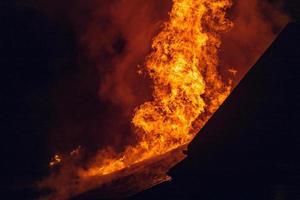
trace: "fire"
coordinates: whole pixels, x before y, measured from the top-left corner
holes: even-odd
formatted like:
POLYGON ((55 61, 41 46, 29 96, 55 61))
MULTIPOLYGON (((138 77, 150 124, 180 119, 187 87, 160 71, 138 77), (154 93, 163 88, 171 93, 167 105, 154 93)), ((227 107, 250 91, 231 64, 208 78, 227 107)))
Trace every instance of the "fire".
MULTIPOLYGON (((273 31, 278 27, 283 27, 284 15, 276 9, 277 16, 274 22, 268 6, 261 11, 257 8, 260 3, 256 0, 243 0, 237 1, 231 16, 234 21, 235 26, 229 34, 223 34, 232 28, 233 23, 227 19, 226 12, 233 0, 173 0, 173 7, 169 14, 169 20, 165 22, 160 32, 153 40, 151 53, 147 56, 143 66, 138 68, 138 74, 147 74, 153 80, 153 98, 134 109, 131 121, 135 144, 126 146, 124 151, 118 152, 112 147, 100 150, 92 159, 88 160, 91 154, 79 146, 68 154, 55 154, 48 165, 52 168, 50 175, 37 184, 41 188, 47 188, 51 191, 40 198, 50 200, 64 200, 97 188, 103 193, 103 198, 118 199, 124 195, 130 195, 171 179, 167 174, 168 170, 185 157, 183 151, 189 143, 228 96, 230 92, 262 52, 267 48, 268 44, 276 35, 273 31), (234 78, 226 84, 218 72, 234 78), (260 33, 260 37, 255 37, 260 33)), ((75 13, 85 13, 87 9, 93 11, 90 17, 82 16, 72 16, 71 21, 76 25, 75 29, 79 31, 80 40, 85 41, 81 44, 87 47, 87 63, 98 63, 100 49, 110 49, 112 41, 107 41, 105 36, 109 35, 108 40, 114 39, 114 31, 108 28, 108 33, 101 35, 102 26, 98 27, 99 19, 103 17, 102 11, 112 7, 113 13, 108 12, 109 21, 116 22, 113 26, 122 26, 122 33, 129 42, 128 47, 122 54, 116 54, 110 58, 123 57, 117 60, 112 75, 107 76, 108 84, 101 83, 101 90, 106 90, 100 99, 107 98, 114 105, 120 106, 126 111, 123 119, 127 120, 128 113, 134 106, 148 95, 142 96, 139 91, 136 95, 132 95, 137 87, 131 88, 133 84, 122 85, 129 80, 122 77, 132 77, 128 67, 133 60, 137 62, 146 50, 147 39, 143 39, 148 31, 152 33, 154 29, 154 15, 144 17, 140 13, 148 12, 148 5, 146 1, 140 6, 141 0, 119 1, 111 7, 105 4, 99 6, 98 1, 85 1, 87 8, 79 1, 73 7, 77 9, 75 13), (142 16, 142 22, 136 27, 138 20, 132 18, 141 18, 135 16, 142 16), (137 33, 141 33, 137 38, 137 33)), ((67 3, 65 9, 69 11, 69 7, 67 3)), ((153 10, 157 8, 154 2, 153 10)), ((138 83, 140 78, 132 83, 138 83)))
POLYGON ((101 151, 95 160, 87 169, 79 171, 79 177, 84 179, 96 176, 101 176, 115 172, 131 166, 144 160, 163 154, 186 144, 192 140, 195 135, 208 119, 216 110, 228 95, 231 87, 223 83, 217 71, 218 61, 218 50, 221 44, 220 33, 228 30, 233 24, 226 19, 226 9, 231 6, 231 0, 173 0, 173 7, 170 13, 170 17, 169 21, 165 23, 163 29, 154 39, 152 45, 153 52, 147 57, 145 64, 146 73, 147 72, 153 80, 153 99, 141 105, 135 110, 132 121, 138 142, 136 145, 127 147, 123 153, 119 154, 113 153, 106 150, 101 151))
POLYGON ((204 125, 229 94, 231 89, 230 83, 226 84, 222 81, 217 69, 219 62, 218 53, 221 43, 221 33, 225 32, 231 28, 232 24, 226 17, 226 11, 231 5, 231 0, 173 0, 173 6, 169 16, 169 20, 163 26, 161 31, 153 40, 151 53, 147 56, 143 70, 139 69, 138 73, 147 73, 153 81, 153 92, 152 99, 137 107, 134 112, 131 120, 136 139, 136 144, 127 146, 123 152, 117 153, 111 148, 101 150, 88 165, 81 165, 81 145, 68 155, 55 155, 49 165, 58 167, 53 168, 59 172, 50 175, 46 180, 41 183, 41 187, 50 187, 54 192, 44 199, 65 199, 97 187, 102 184, 124 176, 128 177, 132 173, 150 173, 147 164, 157 162, 159 166, 151 175, 153 180, 142 180, 140 189, 171 179, 166 176, 166 171, 176 163, 183 159, 182 151, 204 125))

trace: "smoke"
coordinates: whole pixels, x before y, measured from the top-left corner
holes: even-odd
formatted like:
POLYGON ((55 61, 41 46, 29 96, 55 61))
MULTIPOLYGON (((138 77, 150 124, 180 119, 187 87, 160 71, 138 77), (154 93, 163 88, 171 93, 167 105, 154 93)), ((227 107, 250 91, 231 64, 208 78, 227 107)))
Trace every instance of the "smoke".
MULTIPOLYGON (((151 98, 151 82, 146 75, 139 75, 137 66, 142 64, 151 49, 151 40, 158 32, 164 21, 168 18, 167 14, 171 7, 171 0, 96 0, 82 1, 78 0, 72 1, 35 1, 35 6, 50 17, 62 22, 73 29, 77 41, 78 51, 77 65, 79 66, 76 72, 62 81, 55 92, 57 119, 57 125, 51 132, 52 146, 57 146, 59 151, 68 151, 80 144, 96 151, 102 146, 111 145, 121 147, 133 142, 130 121, 133 111, 136 107, 151 98)), ((234 23, 234 28, 223 36, 223 42, 220 52, 220 64, 219 69, 222 77, 232 79, 235 86, 265 50, 288 21, 288 17, 281 12, 278 5, 271 4, 266 1, 250 0, 235 0, 229 16, 234 23), (229 68, 236 69, 238 73, 234 76, 228 72, 229 68)))
POLYGON ((221 68, 221 72, 225 77, 228 76, 228 70, 229 68, 237 70, 236 76, 232 78, 235 86, 255 63, 289 21, 289 17, 281 10, 282 4, 276 3, 269 3, 268 1, 254 0, 235 0, 231 10, 230 17, 234 23, 234 27, 231 31, 224 35, 223 42, 220 54, 221 68))
POLYGON ((57 123, 50 132, 50 139, 53 152, 61 151, 68 152, 80 145, 95 153, 99 147, 114 145, 120 151, 123 146, 135 141, 132 137, 130 121, 134 108, 151 98, 151 83, 147 76, 138 74, 138 65, 142 64, 151 47, 151 41, 167 18, 171 3, 167 0, 129 0, 117 0, 62 1, 55 0, 53 1, 35 1, 34 5, 49 17, 64 24, 72 29, 77 40, 78 56, 75 60, 77 66, 71 74, 63 77, 54 90, 54 100, 57 123))
MULTIPOLYGON (((151 82, 146 75, 139 75, 137 71, 151 49, 151 40, 158 33, 163 22, 167 19, 172 0, 73 0, 61 1, 57 0, 37 1, 33 4, 40 10, 50 17, 71 27, 74 32, 77 41, 78 55, 75 62, 78 67, 71 75, 63 77, 61 82, 55 88, 54 97, 55 110, 57 118, 57 124, 51 131, 52 145, 57 147, 58 151, 69 152, 80 144, 88 151, 95 152, 106 146, 111 146, 114 151, 122 151, 123 147, 134 142, 133 134, 131 134, 131 117, 135 108, 151 98, 151 82)), ((232 30, 222 36, 223 43, 220 52, 220 73, 226 79, 232 79, 235 86, 272 42, 288 21, 288 17, 282 12, 278 6, 265 1, 255 0, 236 0, 229 14, 234 26, 232 30), (237 75, 233 76, 228 71, 229 67, 237 70, 237 75)), ((68 166, 63 168, 68 171, 68 166)), ((70 177, 62 177, 66 180, 70 177)))
MULTIPOLYGON (((117 56, 112 59, 113 67, 112 71, 106 73, 103 81, 100 86, 99 94, 102 99, 108 100, 114 104, 121 106, 125 110, 126 117, 130 117, 134 108, 150 97, 149 83, 145 84, 141 76, 138 76, 137 71, 138 71, 137 66, 143 62, 147 54, 150 50, 150 42, 161 25, 160 20, 161 17, 157 11, 161 6, 155 1, 148 1, 134 0, 129 2, 124 0, 117 2, 110 7, 110 17, 112 24, 120 30, 121 41, 117 41, 116 45, 122 45, 122 54, 117 56)), ((88 38, 86 42, 90 44, 94 43, 94 38, 88 35, 84 35, 88 38)), ((93 25, 89 27, 89 34, 94 31, 93 25)))

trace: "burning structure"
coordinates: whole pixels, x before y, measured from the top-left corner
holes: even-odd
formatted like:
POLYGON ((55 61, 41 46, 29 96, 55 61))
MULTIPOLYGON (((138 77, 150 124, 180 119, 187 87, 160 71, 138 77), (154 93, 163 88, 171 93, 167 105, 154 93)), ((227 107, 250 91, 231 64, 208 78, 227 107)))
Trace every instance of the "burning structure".
POLYGON ((300 195, 299 175, 300 169, 299 150, 299 131, 298 120, 300 91, 299 86, 300 76, 298 55, 300 44, 300 25, 292 23, 287 26, 269 48, 247 74, 205 126, 189 145, 186 159, 172 169, 169 174, 175 179, 171 182, 141 193, 129 199, 154 199, 158 198, 169 199, 237 199, 260 199, 264 200, 287 199, 299 199, 300 195))
POLYGON ((224 83, 217 69, 219 62, 218 53, 221 43, 221 33, 228 31, 233 26, 226 16, 226 11, 231 5, 230 0, 203 1, 183 0, 174 0, 169 21, 165 23, 161 31, 155 38, 152 45, 153 50, 147 58, 145 64, 145 70, 140 69, 139 73, 148 73, 153 82, 153 92, 152 99, 136 108, 133 115, 132 122, 136 140, 134 144, 126 146, 122 152, 116 152, 111 149, 105 149, 98 151, 88 165, 82 166, 73 163, 81 162, 80 149, 73 150, 68 157, 56 155, 50 166, 61 165, 58 173, 53 174, 40 185, 52 188, 54 192, 46 198, 55 199, 65 199, 111 182, 114 180, 140 173, 149 175, 151 163, 160 163, 157 171, 152 171, 151 175, 147 181, 139 181, 132 185, 139 185, 138 191, 170 179, 166 173, 172 166, 184 158, 182 150, 188 144, 230 93, 231 85, 224 83))
MULTIPOLYGON (((170 179, 166 172, 185 157, 182 152, 198 132, 230 93, 233 83, 223 78, 218 68, 220 64, 219 53, 222 42, 222 35, 230 30, 234 24, 228 19, 227 11, 233 3, 228 0, 204 0, 200 1, 186 0, 174 0, 168 21, 164 23, 163 27, 154 39, 152 45, 152 52, 147 56, 144 66, 139 68, 139 73, 150 77, 153 85, 152 98, 138 105, 130 115, 133 115, 131 128, 134 140, 131 144, 126 144, 124 148, 118 151, 113 148, 103 148, 97 151, 91 158, 86 158, 81 147, 76 148, 69 153, 55 155, 50 164, 54 171, 48 178, 41 182, 40 186, 52 188, 53 192, 45 199, 66 199, 98 187, 103 188, 104 197, 111 194, 110 189, 115 187, 119 196, 123 191, 127 195, 137 192, 154 185, 170 179), (116 180, 122 180, 130 184, 127 189, 117 187, 116 180), (147 181, 142 178, 147 176, 147 181)), ((100 93, 105 95, 110 87, 102 86, 100 93)), ((228 68, 231 73, 236 74, 236 69, 228 68)), ((117 93, 122 97, 122 92, 118 88, 117 93)))
MULTIPOLYGON (((170 19, 153 41, 152 47, 153 51, 147 58, 145 65, 147 71, 154 83, 152 100, 143 104, 136 109, 132 121, 137 141, 135 145, 128 145, 122 153, 116 153, 105 150, 100 150, 93 161, 86 169, 82 168, 76 169, 69 177, 64 184, 73 186, 67 188, 55 187, 54 199, 61 198, 63 199, 91 189, 96 186, 101 186, 101 182, 105 183, 105 176, 113 176, 122 170, 129 169, 134 165, 150 159, 155 159, 175 149, 180 148, 190 142, 195 135, 220 105, 228 95, 230 91, 230 86, 223 83, 217 70, 218 60, 218 50, 221 44, 220 33, 228 30, 233 25, 226 18, 226 10, 232 3, 228 0, 209 1, 175 0, 170 15, 170 19)), ((161 163, 165 171, 182 159, 182 155, 176 155, 172 162, 161 163)), ((167 180, 168 176, 153 179, 145 185, 152 185, 167 180)), ((58 174, 50 178, 51 181, 64 182, 65 174, 58 174)), ((50 164, 52 166, 63 161, 57 154, 50 164)))

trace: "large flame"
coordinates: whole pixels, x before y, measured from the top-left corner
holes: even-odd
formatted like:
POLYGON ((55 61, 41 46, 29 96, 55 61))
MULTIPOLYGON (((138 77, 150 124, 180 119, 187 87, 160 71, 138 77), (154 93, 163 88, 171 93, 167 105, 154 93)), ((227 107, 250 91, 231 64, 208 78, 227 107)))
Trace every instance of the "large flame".
POLYGON ((231 87, 225 85, 218 74, 217 68, 218 62, 218 50, 221 44, 220 37, 220 33, 229 29, 232 24, 226 18, 226 10, 231 4, 231 0, 173 0, 173 7, 170 13, 170 20, 164 26, 162 30, 155 38, 152 45, 153 51, 147 58, 145 64, 146 70, 154 82, 153 91, 153 99, 136 108, 132 121, 138 141, 137 145, 127 147, 123 153, 119 154, 113 154, 106 151, 100 152, 96 159, 87 170, 81 170, 78 175, 83 178, 106 175, 125 168, 142 161, 165 153, 171 150, 190 142, 195 135, 228 95, 231 87))
MULTIPOLYGON (((80 146, 68 154, 56 154, 48 165, 53 168, 51 175, 39 183, 39 187, 50 189, 50 193, 40 198, 50 200, 64 200, 97 188, 104 199, 111 198, 118 198, 138 192, 170 179, 166 173, 173 166, 184 158, 183 150, 204 125, 230 93, 232 86, 236 85, 249 68, 268 45, 271 40, 276 34, 272 32, 277 27, 283 27, 285 20, 277 20, 285 16, 278 12, 275 23, 265 18, 261 12, 271 13, 268 8, 258 11, 258 0, 239 0, 233 10, 233 18, 235 26, 229 34, 221 34, 231 29, 232 23, 226 19, 226 11, 231 5, 231 0, 173 0, 173 6, 168 19, 161 31, 154 39, 152 45, 152 51, 138 72, 147 74, 153 81, 153 92, 152 99, 137 107, 132 115, 132 128, 135 138, 135 144, 126 146, 124 151, 117 153, 113 147, 100 150, 87 164, 89 152, 85 153, 85 148, 80 146), (219 72, 224 76, 228 74, 237 74, 232 82, 225 83, 220 76, 219 72), (258 32, 262 32, 262 37, 256 37, 258 32), (221 40, 223 44, 221 49, 221 40)), ((126 33, 130 29, 127 40, 131 41, 134 36, 133 45, 129 45, 130 53, 121 59, 120 63, 125 63, 127 67, 117 67, 112 76, 108 76, 108 87, 102 83, 101 89, 105 88, 105 96, 113 97, 111 101, 121 102, 122 108, 126 107, 126 117, 128 112, 137 101, 128 101, 127 94, 131 94, 131 90, 126 90, 134 84, 128 84, 123 95, 125 75, 131 74, 128 70, 129 63, 137 57, 132 55, 139 51, 144 52, 146 48, 143 39, 146 31, 138 37, 134 37, 139 30, 152 25, 148 20, 140 20, 144 23, 136 29, 136 19, 128 26, 127 22, 133 16, 125 14, 125 18, 118 9, 112 16, 118 15, 115 21, 123 20, 121 24, 125 27, 126 33), (143 40, 142 49, 136 44, 143 40), (120 92, 115 99, 112 94, 120 92), (117 90, 110 90, 116 86, 117 90), (125 98, 124 102, 119 100, 125 98)), ((102 30, 96 25, 100 22, 96 20, 85 28, 88 33, 84 37, 86 46, 98 47, 102 43, 96 40, 102 30)), ((143 11, 139 6, 128 10, 127 4, 140 4, 141 0, 124 1, 117 5, 136 16, 135 10, 143 11)), ((90 60, 98 59, 97 50, 92 50, 90 60)), ((86 1, 89 6, 99 7, 94 4, 99 1, 86 1)), ((98 18, 102 16, 93 11, 93 18, 98 18)), ((135 95, 141 102, 141 95, 135 95)), ((104 9, 96 10, 97 12, 102 13, 104 9)), ((81 0, 79 6, 81 11, 81 0)))

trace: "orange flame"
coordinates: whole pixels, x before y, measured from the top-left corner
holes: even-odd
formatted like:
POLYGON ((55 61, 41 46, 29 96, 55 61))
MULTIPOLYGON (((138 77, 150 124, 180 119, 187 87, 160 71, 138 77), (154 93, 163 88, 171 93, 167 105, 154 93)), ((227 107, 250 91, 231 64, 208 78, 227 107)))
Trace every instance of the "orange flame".
MULTIPOLYGON (((117 197, 134 193, 171 179, 165 173, 185 156, 181 152, 203 126, 229 94, 231 90, 265 49, 272 38, 276 35, 273 31, 274 27, 283 27, 283 22, 277 18, 286 18, 279 12, 276 16, 276 23, 265 19, 261 12, 270 12, 268 6, 261 11, 258 10, 259 1, 243 0, 236 2, 232 18, 236 26, 231 29, 233 24, 226 19, 226 11, 231 5, 231 0, 173 0, 173 8, 169 14, 170 18, 164 25, 161 31, 154 39, 152 45, 152 51, 145 61, 144 68, 139 68, 138 73, 146 72, 153 79, 153 93, 151 101, 146 102, 136 108, 131 121, 134 132, 136 144, 127 146, 123 152, 118 153, 111 147, 99 151, 93 159, 87 165, 83 147, 79 147, 68 154, 56 154, 48 165, 52 168, 51 174, 44 180, 39 183, 39 188, 49 188, 53 192, 40 199, 67 199, 87 191, 98 188, 108 197, 112 194, 105 194, 106 188, 117 197), (219 72, 235 79, 226 85, 221 78, 219 72), (221 47, 221 35, 229 29, 233 31, 222 35, 222 49, 221 47), (259 31, 262 32, 262 37, 256 37, 259 31)), ((126 58, 126 67, 116 67, 117 72, 106 80, 118 80, 117 91, 123 93, 117 97, 117 102, 124 97, 123 75, 129 73, 127 67, 128 63, 126 58), (120 72, 122 75, 121 82, 119 76, 120 72)), ((84 38, 90 38, 85 45, 90 46, 99 46, 99 42, 94 42, 99 35, 99 29, 95 29, 97 20, 87 27, 88 33, 84 38)), ((137 45, 145 35, 145 29, 129 49, 135 53, 142 50, 137 45)), ((142 20, 146 25, 138 28, 129 34, 129 39, 143 28, 153 25, 142 20)), ((121 24, 132 30, 132 26, 127 26, 128 15, 121 24)), ((92 61, 96 56, 97 49, 90 52, 92 61)), ((113 14, 117 16, 116 21, 124 17, 117 12, 113 14)), ((121 106, 127 108, 131 102, 126 99, 126 103, 121 106)), ((122 9, 129 1, 120 1, 122 9)), ((108 92, 105 96, 111 97, 110 84, 109 83, 108 92)), ((130 60, 137 58, 129 53, 130 60)), ((145 45, 143 40, 143 48, 142 53, 146 51, 145 45)), ((129 2, 141 3, 139 0, 129 2)), ((95 18, 102 17, 96 14, 95 18)), ((136 24, 135 19, 132 24, 136 24)))
POLYGON ((132 120, 138 140, 138 144, 134 146, 128 146, 122 154, 114 154, 103 151, 99 153, 95 162, 86 170, 80 170, 79 176, 83 178, 106 175, 125 168, 142 161, 165 153, 188 143, 220 105, 228 95, 230 91, 230 86, 226 86, 222 81, 217 71, 218 59, 218 50, 221 44, 220 37, 220 33, 228 30, 233 24, 226 19, 226 9, 231 6, 231 0, 173 0, 173 7, 170 13, 170 20, 164 26, 162 30, 155 38, 152 45, 153 51, 146 59, 145 66, 147 71, 154 83, 153 100, 145 103, 136 109, 132 120))

